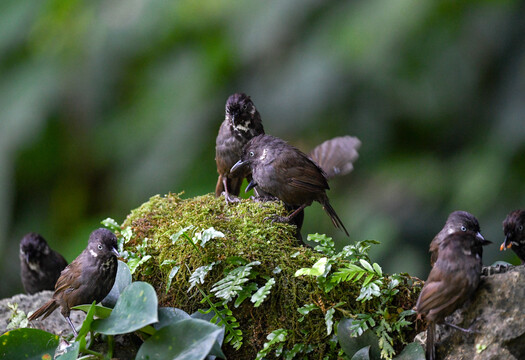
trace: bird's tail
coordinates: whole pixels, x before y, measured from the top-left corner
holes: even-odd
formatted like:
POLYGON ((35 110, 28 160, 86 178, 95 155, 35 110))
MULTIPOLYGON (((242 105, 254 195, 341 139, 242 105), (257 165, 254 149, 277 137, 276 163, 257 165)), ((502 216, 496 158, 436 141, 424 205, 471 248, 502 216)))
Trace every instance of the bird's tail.
POLYGON ((435 360, 435 347, 434 343, 435 331, 435 324, 434 322, 430 322, 427 328, 427 332, 426 353, 426 358, 429 360, 435 360))
POLYGON ((339 217, 328 201, 328 199, 325 200, 323 204, 323 208, 330 217, 332 221, 332 222, 336 228, 341 229, 345 232, 348 237, 350 235, 339 217))
POLYGON ((53 299, 49 301, 33 313, 28 319, 30 321, 37 319, 41 317, 42 317, 42 320, 48 317, 55 309, 59 307, 58 303, 53 299))

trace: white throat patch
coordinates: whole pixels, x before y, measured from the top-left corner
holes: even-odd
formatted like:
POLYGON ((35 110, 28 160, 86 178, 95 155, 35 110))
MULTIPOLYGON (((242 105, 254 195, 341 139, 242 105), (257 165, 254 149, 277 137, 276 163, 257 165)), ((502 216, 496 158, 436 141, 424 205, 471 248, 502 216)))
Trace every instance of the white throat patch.
POLYGON ((247 121, 244 125, 238 124, 240 125, 235 126, 236 129, 241 131, 246 132, 249 130, 249 126, 251 125, 251 121, 247 121))
POLYGON ((264 148, 263 151, 262 155, 260 156, 259 160, 264 160, 266 158, 267 154, 267 148, 264 148))
POLYGON ((98 257, 97 253, 95 252, 91 249, 89 249, 90 254, 94 257, 96 257, 94 258, 98 257))

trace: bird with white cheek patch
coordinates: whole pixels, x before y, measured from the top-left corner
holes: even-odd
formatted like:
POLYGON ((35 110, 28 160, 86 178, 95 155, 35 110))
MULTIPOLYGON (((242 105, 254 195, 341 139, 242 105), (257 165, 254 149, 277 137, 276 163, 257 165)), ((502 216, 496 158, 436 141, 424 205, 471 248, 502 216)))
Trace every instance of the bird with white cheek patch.
POLYGON ((71 308, 78 305, 86 304, 90 304, 94 301, 99 302, 103 300, 110 291, 114 284, 118 267, 117 256, 119 256, 117 249, 117 238, 112 232, 104 228, 100 228, 91 233, 89 239, 87 248, 70 264, 63 270, 55 285, 55 291, 51 300, 33 313, 29 318, 30 321, 40 318, 44 319, 50 315, 56 308, 61 307, 61 313, 67 321, 76 336, 78 335, 69 317, 71 308))

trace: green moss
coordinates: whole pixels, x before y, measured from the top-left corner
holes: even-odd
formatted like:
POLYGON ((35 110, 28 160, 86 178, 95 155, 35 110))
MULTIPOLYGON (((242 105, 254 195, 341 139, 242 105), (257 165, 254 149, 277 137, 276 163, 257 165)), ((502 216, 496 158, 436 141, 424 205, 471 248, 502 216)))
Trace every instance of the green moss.
MULTIPOLYGON (((324 255, 299 244, 294 236, 295 226, 269 221, 276 214, 285 215, 283 206, 278 202, 268 202, 264 203, 247 200, 226 206, 224 198, 216 198, 211 194, 188 199, 181 199, 180 195, 169 194, 165 196, 155 196, 129 214, 122 227, 131 226, 133 233, 132 239, 125 245, 125 250, 135 252, 138 246, 145 245, 144 252, 153 256, 135 272, 133 279, 150 282, 156 289, 160 305, 178 307, 190 313, 207 307, 199 302, 203 298, 195 287, 188 293, 190 275, 196 268, 213 262, 217 263, 205 279, 202 289, 209 294, 212 285, 224 276, 224 271, 236 267, 225 260, 238 255, 248 261, 260 261, 261 265, 253 267, 259 274, 256 280, 260 286, 266 282, 265 278, 274 277, 276 282, 268 298, 256 309, 248 299, 237 309, 229 304, 234 316, 239 320, 245 343, 239 351, 226 347, 226 354, 230 358, 252 359, 262 347, 268 334, 275 329, 283 328, 289 331, 286 348, 290 348, 296 343, 315 344, 314 358, 322 358, 329 347, 324 317, 326 310, 341 302, 346 303, 336 311, 334 319, 372 311, 374 302, 356 302, 355 298, 359 295, 360 285, 353 283, 343 283, 327 294, 320 290, 314 277, 295 277, 294 273, 300 268, 309 267, 324 255), (226 237, 211 240, 205 247, 195 246, 181 236, 174 244, 170 237, 182 229, 193 224, 192 232, 199 232, 212 227, 224 233, 226 237), (296 309, 311 303, 317 304, 321 310, 314 310, 301 322, 297 321, 301 316, 296 309), (181 267, 173 280, 169 292, 165 292, 169 273, 173 264, 181 267), (170 260, 170 266, 160 266, 166 260, 170 260), (277 274, 274 269, 282 269, 277 274)), ((402 310, 410 309, 417 298, 418 289, 402 287, 392 306, 402 310)))

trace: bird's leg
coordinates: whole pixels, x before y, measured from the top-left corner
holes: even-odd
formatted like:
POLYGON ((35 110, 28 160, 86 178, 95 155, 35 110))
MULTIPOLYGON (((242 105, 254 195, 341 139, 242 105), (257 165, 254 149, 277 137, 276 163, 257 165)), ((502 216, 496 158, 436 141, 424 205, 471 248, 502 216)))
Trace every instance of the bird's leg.
POLYGON ((444 324, 457 330, 470 334, 475 333, 480 333, 474 330, 470 327, 467 329, 460 327, 451 323, 445 322, 444 323, 444 324))
POLYGON ((275 216, 272 218, 272 222, 276 222, 289 223, 290 221, 291 220, 307 206, 307 204, 303 204, 292 212, 290 215, 286 216, 275 216))
POLYGON ((78 333, 75 328, 72 322, 71 321, 69 316, 65 316, 65 318, 68 323, 72 329, 75 336, 76 338, 78 335, 78 333))
POLYGON ((240 202, 240 199, 234 196, 229 194, 228 190, 228 186, 227 181, 228 179, 225 175, 223 178, 224 192, 225 200, 227 205, 230 203, 240 202))

